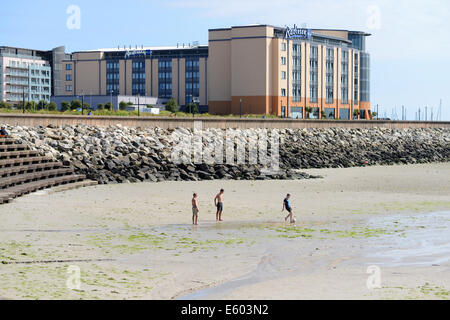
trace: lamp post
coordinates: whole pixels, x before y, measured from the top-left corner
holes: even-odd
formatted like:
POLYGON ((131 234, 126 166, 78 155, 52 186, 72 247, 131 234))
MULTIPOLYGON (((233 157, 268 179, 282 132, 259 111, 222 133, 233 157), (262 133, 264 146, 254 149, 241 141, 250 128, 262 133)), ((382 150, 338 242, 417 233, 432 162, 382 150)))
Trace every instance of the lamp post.
POLYGON ((138 118, 140 115, 140 95, 138 92, 138 118))
POLYGON ((114 90, 111 90, 110 93, 110 104, 111 110, 109 111, 113 111, 112 94, 113 96, 114 90))
POLYGON ((242 118, 242 97, 240 100, 240 118, 242 118))
POLYGON ((23 108, 23 113, 25 113, 25 88, 23 88, 23 103, 22 110, 23 108))

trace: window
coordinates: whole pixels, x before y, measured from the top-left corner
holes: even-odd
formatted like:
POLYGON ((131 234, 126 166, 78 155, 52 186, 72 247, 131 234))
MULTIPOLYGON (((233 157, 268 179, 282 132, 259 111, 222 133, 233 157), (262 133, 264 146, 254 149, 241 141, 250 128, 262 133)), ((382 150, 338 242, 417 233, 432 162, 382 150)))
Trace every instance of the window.
POLYGON ((281 45, 281 49, 282 51, 286 51, 286 43, 282 43, 281 45))
POLYGON ((286 57, 281 57, 281 65, 286 65, 286 57))
POLYGON ((73 91, 72 90, 72 85, 67 85, 66 87, 66 91, 69 92, 73 91))
POLYGON ((72 64, 66 64, 66 70, 72 70, 72 64))
POLYGON ((281 73, 281 79, 285 80, 286 78, 286 73, 287 72, 283 71, 281 73))
POLYGON ((70 74, 66 74, 66 81, 72 81, 72 75, 70 74))
POLYGON ((282 97, 286 97, 286 89, 281 89, 281 95, 282 97))

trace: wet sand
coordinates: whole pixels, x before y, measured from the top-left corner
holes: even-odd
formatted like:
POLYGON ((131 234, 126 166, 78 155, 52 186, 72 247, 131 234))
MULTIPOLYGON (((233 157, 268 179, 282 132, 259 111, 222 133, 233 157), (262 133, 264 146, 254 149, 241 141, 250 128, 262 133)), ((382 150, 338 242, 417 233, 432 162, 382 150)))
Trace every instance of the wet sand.
POLYGON ((24 197, 10 204, 0 206, 0 262, 0 296, 9 299, 407 299, 448 299, 450 290, 449 263, 450 254, 448 228, 450 224, 450 163, 406 166, 311 170, 307 173, 323 175, 324 179, 295 181, 227 181, 177 182, 98 186, 52 194, 42 192, 24 197), (225 189, 225 222, 216 225, 213 199, 220 187, 225 189), (296 226, 283 223, 282 200, 287 192, 293 195, 292 202, 297 220, 296 226), (70 265, 77 265, 81 271, 81 290, 69 290, 66 285, 70 265), (381 273, 381 289, 367 289, 368 266, 379 266, 381 273), (190 200, 193 191, 199 194, 200 215, 198 228, 191 226, 190 200))

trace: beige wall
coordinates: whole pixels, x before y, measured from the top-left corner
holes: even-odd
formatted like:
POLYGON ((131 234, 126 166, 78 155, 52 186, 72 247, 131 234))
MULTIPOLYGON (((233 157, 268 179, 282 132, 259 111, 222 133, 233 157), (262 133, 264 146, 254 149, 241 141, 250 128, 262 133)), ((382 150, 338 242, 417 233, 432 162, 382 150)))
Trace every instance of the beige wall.
POLYGON ((158 60, 156 59, 154 59, 152 63, 153 67, 152 80, 152 88, 151 95, 154 96, 158 96, 158 60))
MULTIPOLYGON (((213 41, 209 43, 208 74, 208 97, 209 101, 231 101, 231 49, 231 41, 213 41)), ((210 37, 213 38, 215 37, 214 33, 210 32, 210 37)), ((219 32, 222 34, 225 32, 219 32)))
POLYGON ((74 78, 76 85, 76 93, 74 90, 74 94, 78 95, 79 94, 83 94, 87 95, 92 94, 98 94, 99 90, 99 76, 100 78, 99 70, 98 61, 78 61, 75 66, 76 72, 74 78))
POLYGON ((151 69, 151 60, 145 60, 145 78, 146 80, 145 89, 148 96, 151 96, 151 76, 152 78, 151 69))

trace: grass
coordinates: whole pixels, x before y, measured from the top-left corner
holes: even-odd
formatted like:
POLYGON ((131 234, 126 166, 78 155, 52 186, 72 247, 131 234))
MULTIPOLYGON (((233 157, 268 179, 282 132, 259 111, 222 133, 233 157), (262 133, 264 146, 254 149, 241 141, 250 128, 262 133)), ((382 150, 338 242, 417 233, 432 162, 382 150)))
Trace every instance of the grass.
MULTIPOLYGON (((133 117, 138 117, 138 111, 131 111, 119 110, 115 111, 103 110, 91 110, 92 116, 110 116, 133 117)), ((37 114, 60 115, 76 115, 81 116, 83 112, 74 110, 70 110, 63 112, 58 111, 40 110, 26 110, 26 114, 37 114)), ((161 111, 159 115, 155 115, 150 113, 140 113, 140 116, 145 117, 192 117, 192 113, 179 112, 173 113, 166 111, 161 111)), ((203 113, 201 114, 195 114, 195 118, 240 118, 240 115, 212 115, 208 113, 203 113)), ((20 109, 14 109, 0 108, 0 113, 20 114, 24 112, 20 109)), ((263 117, 263 115, 251 114, 247 114, 242 116, 242 118, 247 118, 254 119, 263 117)), ((265 115, 265 118, 272 119, 278 119, 279 117, 275 115, 265 115)), ((84 115, 87 115, 88 111, 85 110, 84 115)))

